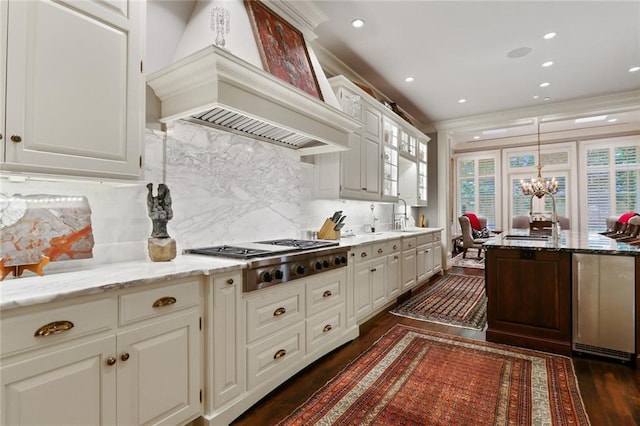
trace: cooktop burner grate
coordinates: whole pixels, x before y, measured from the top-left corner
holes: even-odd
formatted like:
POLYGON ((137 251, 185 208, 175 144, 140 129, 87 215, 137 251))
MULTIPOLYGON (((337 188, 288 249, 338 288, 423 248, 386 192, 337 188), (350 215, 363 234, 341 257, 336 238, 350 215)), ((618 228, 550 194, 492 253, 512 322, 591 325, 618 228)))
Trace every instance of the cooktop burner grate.
POLYGON ((267 249, 263 250, 223 245, 223 246, 208 247, 185 250, 189 253, 215 256, 219 256, 242 259, 247 259, 255 257, 259 257, 269 255, 273 253, 272 251, 267 249))
POLYGON ((339 245, 339 242, 335 241, 311 240, 285 239, 276 239, 278 240, 261 241, 256 244, 264 244, 282 246, 289 246, 304 249, 319 248, 330 247, 339 245))

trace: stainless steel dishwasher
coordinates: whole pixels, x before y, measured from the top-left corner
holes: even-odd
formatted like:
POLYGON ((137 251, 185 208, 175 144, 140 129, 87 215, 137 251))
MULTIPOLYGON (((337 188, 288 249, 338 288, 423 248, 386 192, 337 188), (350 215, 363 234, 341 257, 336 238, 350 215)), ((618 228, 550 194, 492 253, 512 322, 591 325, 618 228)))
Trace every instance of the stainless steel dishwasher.
POLYGON ((622 360, 629 361, 635 352, 635 258, 631 256, 623 256, 584 254, 572 254, 573 294, 573 350, 622 360))

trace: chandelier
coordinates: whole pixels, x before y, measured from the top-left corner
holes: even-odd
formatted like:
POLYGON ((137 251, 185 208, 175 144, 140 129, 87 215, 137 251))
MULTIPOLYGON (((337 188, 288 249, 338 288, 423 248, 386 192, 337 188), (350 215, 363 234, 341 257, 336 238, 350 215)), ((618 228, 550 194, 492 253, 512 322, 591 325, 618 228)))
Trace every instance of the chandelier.
POLYGON ((537 148, 538 154, 537 177, 527 181, 521 180, 520 182, 522 193, 527 196, 534 195, 541 199, 546 193, 555 194, 558 189, 558 183, 555 177, 548 179, 544 179, 541 174, 542 164, 541 166, 540 143, 540 123, 537 119, 537 148))

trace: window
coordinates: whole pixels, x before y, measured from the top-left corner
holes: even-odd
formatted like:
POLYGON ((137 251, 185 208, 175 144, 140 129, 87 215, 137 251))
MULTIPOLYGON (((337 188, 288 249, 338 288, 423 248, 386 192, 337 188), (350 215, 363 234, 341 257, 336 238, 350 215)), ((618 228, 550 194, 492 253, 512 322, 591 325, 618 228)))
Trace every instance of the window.
POLYGON ((583 162, 586 166, 585 176, 586 184, 584 201, 588 231, 599 231, 606 228, 606 218, 610 216, 616 216, 628 211, 640 211, 640 145, 637 139, 622 139, 614 142, 608 141, 586 143, 583 149, 583 162))
POLYGON ((485 153, 481 156, 475 155, 461 155, 457 157, 457 174, 456 185, 458 197, 457 200, 457 216, 467 213, 474 213, 479 216, 487 217, 487 226, 492 229, 496 228, 497 219, 496 210, 496 191, 498 154, 492 153, 485 153))

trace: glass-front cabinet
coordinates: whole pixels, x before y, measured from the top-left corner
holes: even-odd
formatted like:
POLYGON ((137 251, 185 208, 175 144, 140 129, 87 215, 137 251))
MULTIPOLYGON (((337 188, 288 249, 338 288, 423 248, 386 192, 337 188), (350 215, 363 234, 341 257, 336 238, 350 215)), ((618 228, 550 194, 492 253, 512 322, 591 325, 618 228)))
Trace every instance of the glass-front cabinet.
POLYGON ((390 198, 398 198, 398 154, 397 150, 390 146, 385 145, 383 155, 383 198, 387 199, 390 198))
POLYGON ((412 158, 416 158, 417 138, 406 131, 402 131, 401 134, 400 146, 399 150, 401 154, 412 158))
POLYGON ((417 189, 418 205, 427 205, 427 142, 424 140, 418 140, 418 156, 417 160, 418 168, 418 185, 417 189))

